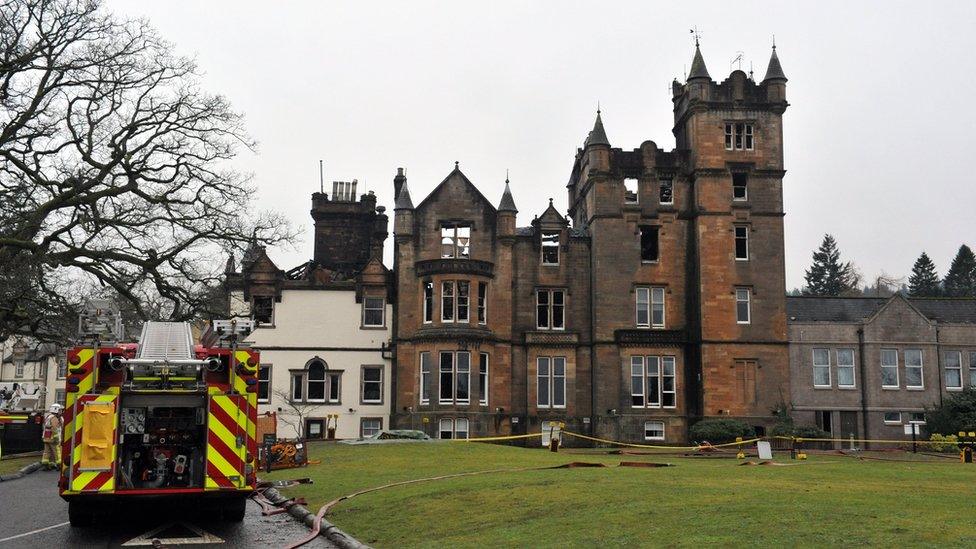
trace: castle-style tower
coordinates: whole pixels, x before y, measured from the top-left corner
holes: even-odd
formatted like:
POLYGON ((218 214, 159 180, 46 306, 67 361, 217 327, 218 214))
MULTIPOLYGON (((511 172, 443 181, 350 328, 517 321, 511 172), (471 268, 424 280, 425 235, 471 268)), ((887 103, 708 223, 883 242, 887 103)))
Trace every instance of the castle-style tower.
POLYGON ((376 196, 373 192, 356 197, 357 180, 350 182, 337 181, 333 183, 333 192, 331 198, 325 193, 313 193, 311 215, 314 222, 314 260, 318 265, 334 271, 354 273, 359 272, 372 257, 382 261, 384 242, 387 236, 388 219, 382 208, 376 208, 376 196))

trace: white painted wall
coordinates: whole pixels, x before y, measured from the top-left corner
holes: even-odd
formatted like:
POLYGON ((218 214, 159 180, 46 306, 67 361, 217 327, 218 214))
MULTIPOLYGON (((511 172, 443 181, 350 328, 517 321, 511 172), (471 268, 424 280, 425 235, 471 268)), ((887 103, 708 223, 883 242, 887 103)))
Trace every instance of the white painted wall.
MULTIPOLYGON (((391 398, 391 363, 379 350, 382 344, 389 344, 391 333, 392 305, 386 305, 386 327, 379 329, 361 329, 362 305, 355 302, 355 292, 326 290, 283 290, 281 302, 275 303, 274 326, 260 327, 248 338, 261 353, 261 364, 271 365, 271 402, 259 404, 259 413, 272 410, 278 414, 278 435, 284 437, 295 437, 297 431, 287 423, 298 421, 293 409, 276 391, 282 390, 290 394, 292 370, 303 369, 311 359, 318 357, 326 363, 329 371, 341 371, 340 404, 299 404, 306 412, 307 417, 325 419, 328 414, 339 414, 336 438, 359 438, 361 418, 381 418, 383 429, 389 428, 389 413, 391 398), (383 366, 382 404, 361 404, 361 375, 362 366, 383 366)), ((232 297, 232 310, 243 314, 247 307, 239 294, 232 297)))

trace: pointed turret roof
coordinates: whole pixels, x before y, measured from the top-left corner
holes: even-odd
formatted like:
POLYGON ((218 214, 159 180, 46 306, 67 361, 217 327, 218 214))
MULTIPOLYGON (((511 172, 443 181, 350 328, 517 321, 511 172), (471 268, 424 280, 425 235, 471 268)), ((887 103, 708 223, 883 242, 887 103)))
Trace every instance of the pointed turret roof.
POLYGON ((696 48, 691 67, 688 76, 688 80, 695 78, 706 78, 710 79, 710 76, 708 72, 698 44, 696 41, 696 48))
POLYGON ((497 211, 501 212, 505 211, 518 213, 510 188, 508 179, 506 176, 505 188, 500 202, 497 211))
POLYGON ((763 82, 773 79, 787 80, 780 63, 776 50, 776 46, 773 44, 772 52, 763 82))
POLYGON ((395 200, 395 210, 406 209, 413 209, 414 207, 409 192, 406 180, 404 179, 399 193, 395 200))
POLYGON ((597 115, 593 129, 589 134, 585 144, 586 146, 599 145, 610 146, 603 124, 600 110, 597 110, 597 115))

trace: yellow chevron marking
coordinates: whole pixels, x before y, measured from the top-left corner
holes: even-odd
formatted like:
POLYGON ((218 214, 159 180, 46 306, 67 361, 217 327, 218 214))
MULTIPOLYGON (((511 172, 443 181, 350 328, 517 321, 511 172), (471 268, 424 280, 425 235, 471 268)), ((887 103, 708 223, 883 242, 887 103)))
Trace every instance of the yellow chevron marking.
POLYGON ((213 397, 213 401, 231 418, 236 421, 239 427, 243 427, 246 418, 230 397, 213 397))

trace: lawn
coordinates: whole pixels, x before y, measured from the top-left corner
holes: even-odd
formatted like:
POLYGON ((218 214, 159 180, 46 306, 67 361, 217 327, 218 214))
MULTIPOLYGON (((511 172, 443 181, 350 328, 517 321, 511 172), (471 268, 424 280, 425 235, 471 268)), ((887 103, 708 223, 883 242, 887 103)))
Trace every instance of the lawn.
POLYGON ((573 461, 603 462, 613 467, 504 472, 411 484, 365 494, 340 503, 327 518, 365 543, 378 547, 465 546, 522 546, 545 547, 668 545, 779 545, 802 546, 852 544, 889 545, 925 545, 944 544, 976 546, 976 507, 973 503, 976 465, 963 465, 951 460, 912 461, 862 461, 840 456, 813 456, 806 462, 779 460, 789 466, 739 466, 735 459, 689 458, 670 456, 619 456, 593 453, 575 454, 473 443, 442 442, 364 446, 318 444, 311 446, 311 458, 323 461, 306 469, 278 471, 264 477, 281 479, 309 476, 315 483, 282 490, 285 494, 305 496, 313 512, 326 501, 358 490, 399 481, 461 472, 557 465, 573 461), (675 463, 669 468, 616 467, 621 460, 675 463))
POLYGON ((40 461, 40 457, 36 455, 25 457, 11 457, 0 460, 0 475, 5 474, 15 473, 28 464, 40 461))

